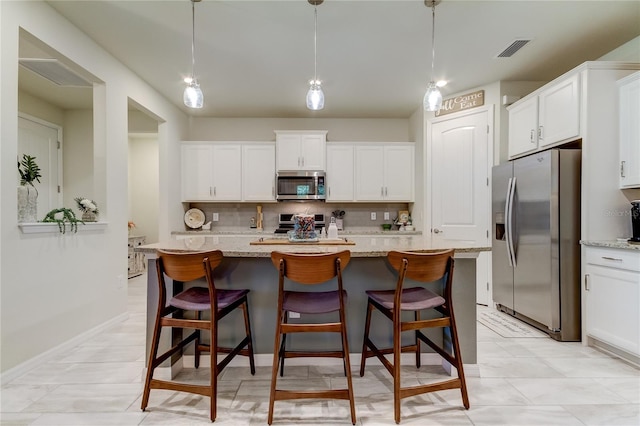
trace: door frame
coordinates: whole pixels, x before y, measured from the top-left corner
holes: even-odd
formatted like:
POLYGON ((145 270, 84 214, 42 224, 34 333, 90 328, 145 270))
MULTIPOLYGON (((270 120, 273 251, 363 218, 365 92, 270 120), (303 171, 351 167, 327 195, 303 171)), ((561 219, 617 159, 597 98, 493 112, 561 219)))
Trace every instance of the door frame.
MULTIPOLYGON (((423 165, 424 175, 424 193, 423 208, 424 218, 423 233, 428 233, 431 235, 433 223, 432 222, 432 196, 431 183, 433 178, 431 164, 433 156, 432 151, 433 142, 432 137, 432 131, 434 124, 436 124, 465 117, 470 115, 487 112, 488 134, 487 170, 489 193, 491 190, 491 172, 494 162, 495 142, 495 134, 494 130, 496 125, 495 121, 494 104, 484 106, 439 117, 431 117, 426 120, 424 125, 425 145, 423 165)), ((478 292, 482 291, 487 293, 485 298, 489 306, 493 305, 492 299, 491 256, 491 251, 485 255, 479 256, 476 261, 476 268, 477 278, 481 278, 488 283, 488 287, 485 282, 476 282, 476 288, 478 292), (482 276, 477 275, 479 270, 482 276), (482 261, 483 265, 478 264, 482 261)), ((488 218, 487 229, 491 230, 491 195, 487 203, 488 213, 486 217, 488 218)), ((487 245, 491 245, 490 235, 487 239, 487 245)))

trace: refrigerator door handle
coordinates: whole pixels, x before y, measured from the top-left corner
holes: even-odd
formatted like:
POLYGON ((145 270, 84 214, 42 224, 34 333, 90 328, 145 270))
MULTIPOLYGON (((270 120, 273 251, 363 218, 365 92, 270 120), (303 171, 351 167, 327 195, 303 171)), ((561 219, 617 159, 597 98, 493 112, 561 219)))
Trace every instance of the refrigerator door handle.
POLYGON ((507 254, 509 258, 509 262, 510 266, 515 267, 517 266, 514 244, 513 225, 513 205, 516 188, 516 178, 514 177, 509 179, 507 194, 506 205, 505 207, 506 237, 507 254))

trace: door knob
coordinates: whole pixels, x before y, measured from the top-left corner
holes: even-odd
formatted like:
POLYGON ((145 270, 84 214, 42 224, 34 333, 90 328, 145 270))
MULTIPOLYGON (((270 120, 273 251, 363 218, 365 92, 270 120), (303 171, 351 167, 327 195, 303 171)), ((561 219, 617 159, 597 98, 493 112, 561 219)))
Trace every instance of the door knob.
POLYGON ((434 227, 433 231, 436 235, 437 234, 441 232, 439 229, 435 228, 434 227))

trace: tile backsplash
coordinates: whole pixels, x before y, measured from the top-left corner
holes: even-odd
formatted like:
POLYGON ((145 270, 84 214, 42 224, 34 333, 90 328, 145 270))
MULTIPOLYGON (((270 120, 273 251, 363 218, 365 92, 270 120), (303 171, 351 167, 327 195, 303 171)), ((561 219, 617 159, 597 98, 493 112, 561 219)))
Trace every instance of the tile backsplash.
MULTIPOLYGON (((328 224, 332 211, 341 210, 345 212, 343 219, 344 229, 347 230, 351 227, 374 227, 378 228, 384 223, 392 223, 393 219, 397 217, 398 211, 405 210, 411 211, 408 203, 335 203, 313 202, 282 202, 280 203, 266 203, 262 204, 244 203, 195 203, 185 204, 185 210, 191 208, 197 208, 203 211, 206 217, 205 223, 212 221, 212 229, 223 227, 250 228, 251 218, 257 215, 256 207, 261 204, 265 230, 271 230, 278 227, 278 213, 324 213, 328 224), (219 218, 218 222, 213 222, 213 213, 218 213, 219 218), (389 212, 390 220, 384 220, 384 212, 389 212), (371 220, 371 212, 376 212, 376 220, 371 220)), ((188 230, 185 224, 183 230, 188 230)))

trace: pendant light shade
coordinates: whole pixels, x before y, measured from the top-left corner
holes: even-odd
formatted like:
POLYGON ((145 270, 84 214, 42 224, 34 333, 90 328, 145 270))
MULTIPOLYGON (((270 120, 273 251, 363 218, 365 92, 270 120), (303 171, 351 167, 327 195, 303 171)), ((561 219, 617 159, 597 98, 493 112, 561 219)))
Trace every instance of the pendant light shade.
POLYGON ((432 8, 432 52, 431 75, 431 80, 427 88, 423 101, 424 111, 437 111, 441 108, 443 99, 440 91, 434 80, 435 47, 435 6, 442 0, 425 0, 425 5, 432 8))
POLYGON ((196 80, 192 80, 185 89, 183 97, 184 104, 188 107, 193 108, 202 108, 204 99, 202 90, 196 80))
POLYGON ((310 80, 310 87, 307 93, 306 100, 307 108, 311 110, 320 110, 324 108, 324 94, 321 87, 321 82, 317 80, 310 80))
POLYGON ((317 77, 317 6, 322 4, 323 0, 308 0, 309 3, 314 6, 314 78, 310 82, 310 87, 307 93, 306 100, 307 108, 315 111, 324 109, 324 94, 321 86, 321 82, 317 77))
POLYGON ((203 108, 204 98, 203 93, 195 77, 195 2, 198 2, 202 0, 191 0, 192 6, 192 44, 191 48, 192 58, 192 68, 191 77, 184 91, 183 98, 184 103, 187 107, 194 108, 203 108))
POLYGON ((431 81, 428 86, 426 92, 424 96, 423 103, 425 111, 437 111, 441 108, 443 99, 442 95, 440 91, 435 82, 431 81))

